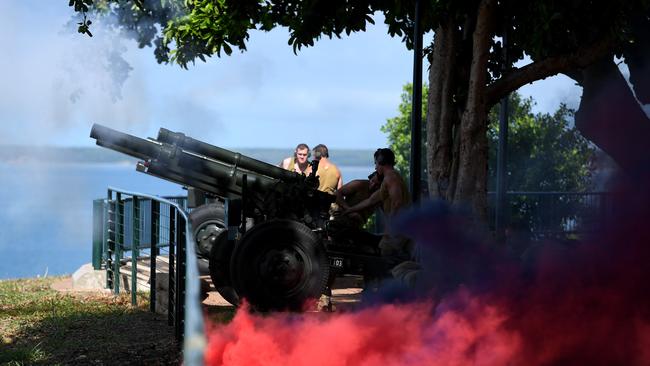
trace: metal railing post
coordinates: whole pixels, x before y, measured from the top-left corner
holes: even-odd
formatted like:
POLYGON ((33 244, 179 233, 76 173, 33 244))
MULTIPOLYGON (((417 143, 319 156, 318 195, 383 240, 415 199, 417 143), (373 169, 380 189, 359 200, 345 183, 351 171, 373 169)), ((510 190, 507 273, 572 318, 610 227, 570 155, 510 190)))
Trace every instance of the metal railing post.
POLYGON ((97 270, 101 269, 103 251, 104 241, 104 203, 104 199, 97 199, 93 201, 93 214, 92 218, 93 222, 92 243, 92 263, 93 269, 97 270))
POLYGON ((114 286, 114 280, 113 261, 115 253, 116 229, 116 210, 115 203, 112 198, 112 190, 109 189, 107 193, 107 215, 108 223, 106 226, 107 250, 106 257, 106 288, 113 290, 114 286))
POLYGON ((175 325, 175 306, 176 308, 175 299, 176 286, 175 279, 175 262, 176 258, 175 254, 176 226, 176 209, 170 205, 169 224, 169 263, 168 294, 168 304, 167 308, 168 314, 168 325, 175 325))
POLYGON ((116 192, 116 226, 115 255, 113 266, 113 276, 114 280, 113 285, 114 293, 119 295, 120 291, 121 261, 122 251, 122 247, 124 243, 124 204, 122 200, 122 196, 120 192, 116 192))
POLYGON ((132 237, 131 260, 131 300, 132 306, 137 306, 137 277, 138 273, 137 268, 137 263, 139 254, 140 234, 140 215, 139 200, 137 196, 132 196, 132 227, 131 225, 132 232, 131 239, 132 237))
POLYGON ((185 284, 186 259, 185 236, 185 220, 181 215, 177 215, 176 226, 176 262, 177 264, 175 280, 176 284, 175 309, 175 324, 174 322, 176 338, 182 343, 184 326, 185 284))
POLYGON ((155 313, 156 303, 156 286, 157 278, 156 271, 158 250, 157 245, 159 238, 159 224, 160 202, 151 199, 150 213, 151 221, 150 244, 150 311, 155 313))

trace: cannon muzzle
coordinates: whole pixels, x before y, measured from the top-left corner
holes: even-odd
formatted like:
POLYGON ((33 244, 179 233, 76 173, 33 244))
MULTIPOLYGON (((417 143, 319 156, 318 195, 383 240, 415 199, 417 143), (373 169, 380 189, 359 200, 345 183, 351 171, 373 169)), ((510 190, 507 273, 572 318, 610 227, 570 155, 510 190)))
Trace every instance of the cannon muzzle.
POLYGON ((159 144, 153 141, 136 137, 107 127, 98 124, 94 124, 91 130, 90 137, 96 139, 96 144, 140 159, 146 160, 157 156, 160 147, 159 144))

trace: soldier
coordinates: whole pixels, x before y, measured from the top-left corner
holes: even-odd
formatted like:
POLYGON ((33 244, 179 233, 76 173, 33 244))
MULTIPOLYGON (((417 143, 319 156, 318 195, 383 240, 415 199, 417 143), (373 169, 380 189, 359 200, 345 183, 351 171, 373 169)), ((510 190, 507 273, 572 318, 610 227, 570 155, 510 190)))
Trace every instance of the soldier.
POLYGON ((289 157, 284 159, 279 165, 281 168, 303 174, 308 174, 309 163, 308 158, 310 157, 309 148, 307 144, 301 143, 296 146, 293 157, 289 157))
MULTIPOLYGON (((376 171, 368 176, 368 179, 359 179, 348 182, 339 189, 336 194, 337 197, 336 202, 340 210, 343 211, 361 202, 370 197, 372 193, 376 192, 379 188, 381 184, 381 179, 376 171)), ((371 207, 365 210, 351 213, 345 216, 350 223, 352 227, 360 228, 365 224, 368 219, 374 212, 374 207, 371 207)))
POLYGON ((375 253, 379 238, 363 230, 364 225, 375 211, 374 206, 367 209, 347 214, 342 214, 343 211, 365 200, 378 190, 381 184, 381 180, 376 172, 372 172, 367 179, 358 179, 347 183, 340 188, 336 194, 337 198, 336 202, 337 206, 329 223, 329 233, 332 239, 340 243, 349 243, 357 245, 362 245, 364 250, 368 250, 375 253))
POLYGON ((374 192, 369 198, 351 207, 344 211, 345 214, 350 214, 381 206, 384 212, 386 219, 386 226, 383 235, 379 244, 379 248, 382 255, 396 261, 397 262, 410 259, 412 255, 412 245, 408 239, 404 237, 390 234, 390 220, 402 209, 410 203, 410 198, 406 184, 400 174, 394 169, 395 161, 394 153, 390 149, 384 148, 380 148, 374 153, 375 167, 378 174, 383 180, 378 191, 374 192))
POLYGON ((318 190, 334 195, 338 189, 342 187, 342 176, 338 167, 329 160, 328 148, 324 144, 320 144, 313 148, 314 159, 319 161, 318 168, 316 174, 319 178, 319 185, 318 190))

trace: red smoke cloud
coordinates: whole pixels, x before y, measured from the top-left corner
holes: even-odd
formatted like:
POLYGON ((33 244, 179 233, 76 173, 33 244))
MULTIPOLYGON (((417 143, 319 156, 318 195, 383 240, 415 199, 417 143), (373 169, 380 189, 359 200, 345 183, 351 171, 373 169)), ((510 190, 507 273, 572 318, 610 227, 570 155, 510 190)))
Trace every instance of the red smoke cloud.
POLYGON ((210 333, 209 345, 206 351, 206 364, 211 365, 292 365, 334 366, 355 365, 367 366, 380 365, 457 365, 474 364, 481 365, 504 364, 518 351, 520 342, 517 335, 504 329, 503 324, 506 319, 497 309, 481 304, 479 300, 466 298, 464 302, 467 308, 462 311, 447 311, 436 317, 431 303, 414 303, 402 305, 387 304, 365 309, 354 313, 330 315, 323 317, 318 314, 279 314, 269 317, 252 315, 247 311, 241 309, 229 325, 214 328, 210 333))
POLYGON ((603 223, 597 235, 578 244, 547 243, 532 251, 522 261, 509 257, 506 251, 497 250, 487 241, 468 235, 462 218, 451 214, 441 205, 428 206, 404 219, 401 226, 413 235, 423 249, 422 257, 423 269, 418 275, 417 295, 427 294, 428 298, 420 296, 408 303, 380 304, 349 313, 321 314, 276 314, 261 317, 241 308, 232 322, 226 325, 211 325, 206 356, 207 365, 522 365, 650 365, 650 200, 647 193, 636 189, 629 200, 622 197, 618 218, 603 223))

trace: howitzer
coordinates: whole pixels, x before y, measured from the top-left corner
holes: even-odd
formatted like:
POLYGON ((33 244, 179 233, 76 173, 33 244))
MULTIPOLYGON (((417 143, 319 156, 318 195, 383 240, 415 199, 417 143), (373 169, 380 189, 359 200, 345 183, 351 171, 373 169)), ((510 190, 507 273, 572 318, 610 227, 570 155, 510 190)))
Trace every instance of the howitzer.
POLYGON ((308 176, 298 174, 228 150, 217 147, 165 129, 160 129, 157 139, 143 139, 95 124, 90 135, 99 145, 144 160, 137 163, 137 170, 160 178, 222 198, 241 198, 245 188, 250 195, 244 208, 246 214, 259 221, 271 218, 285 218, 303 222, 311 227, 318 227, 320 221, 327 218, 327 210, 332 201, 332 197, 318 190, 317 161, 312 162, 312 173, 308 176))
POLYGON ((156 139, 151 138, 143 139, 95 124, 90 135, 99 145, 140 159, 136 166, 138 171, 177 183, 188 189, 188 196, 209 198, 197 203, 190 216, 199 256, 208 260, 210 276, 216 288, 226 300, 236 305, 242 295, 254 306, 260 309, 300 309, 307 299, 319 296, 325 289, 330 279, 330 272, 352 272, 362 267, 382 267, 382 261, 372 253, 361 254, 347 247, 333 243, 327 233, 330 207, 335 197, 318 190, 318 160, 312 162, 312 172, 308 175, 295 173, 237 153, 161 128, 156 139))

